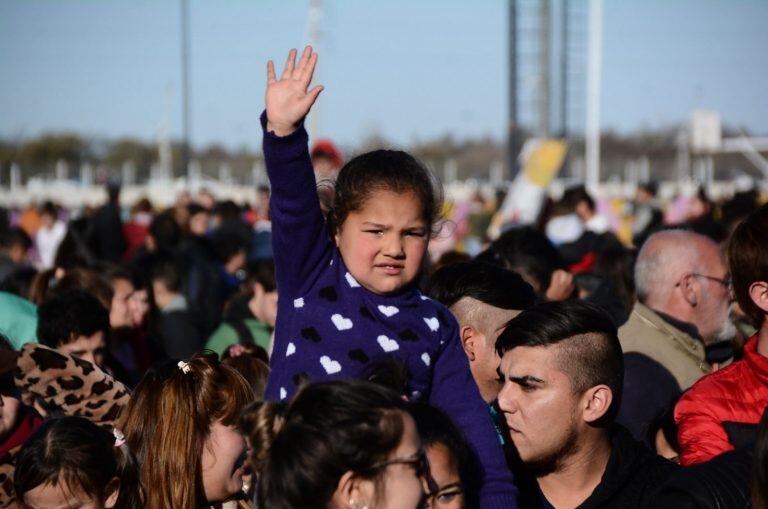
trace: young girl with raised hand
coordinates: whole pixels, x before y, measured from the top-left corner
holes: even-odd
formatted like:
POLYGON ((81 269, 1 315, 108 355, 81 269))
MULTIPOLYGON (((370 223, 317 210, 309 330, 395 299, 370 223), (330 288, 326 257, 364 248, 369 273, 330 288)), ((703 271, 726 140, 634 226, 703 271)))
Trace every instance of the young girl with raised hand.
POLYGON ((481 462, 481 508, 515 507, 515 492, 493 426, 470 373, 467 360, 459 344, 457 323, 444 307, 422 295, 415 285, 440 206, 432 176, 415 158, 401 151, 378 150, 354 158, 343 167, 336 182, 334 204, 326 224, 319 204, 303 121, 323 87, 309 88, 318 56, 308 46, 296 65, 296 51, 291 49, 282 76, 278 79, 271 61, 268 66, 263 149, 272 191, 270 204, 273 228, 273 244, 278 290, 280 295, 267 398, 285 400, 306 380, 358 378, 370 365, 383 357, 396 356, 406 364, 410 373, 408 398, 427 401, 441 408, 465 431, 476 458, 481 462))

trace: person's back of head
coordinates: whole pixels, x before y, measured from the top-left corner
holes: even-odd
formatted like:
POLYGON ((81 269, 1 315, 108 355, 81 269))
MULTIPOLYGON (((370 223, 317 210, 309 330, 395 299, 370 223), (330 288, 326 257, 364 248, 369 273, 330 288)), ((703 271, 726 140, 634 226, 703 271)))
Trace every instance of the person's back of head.
POLYGON ((106 337, 109 332, 109 314, 106 308, 92 295, 82 289, 74 288, 59 293, 42 303, 38 308, 38 316, 37 337, 41 344, 89 361, 100 365, 104 352, 106 337))
POLYGON ((14 485, 17 496, 17 502, 21 508, 58 507, 81 507, 129 509, 139 509, 140 501, 137 491, 135 465, 126 449, 116 446, 115 436, 82 417, 63 417, 47 421, 26 441, 15 460, 14 485))
POLYGON ((181 228, 171 212, 167 211, 155 216, 150 224, 149 233, 150 251, 175 251, 181 240, 182 236, 182 232, 181 228))
POLYGON ((514 228, 505 232, 495 241, 491 244, 490 251, 494 254, 493 258, 487 255, 482 259, 491 263, 494 258, 498 264, 509 270, 519 273, 533 288, 538 295, 543 296, 549 287, 554 272, 564 268, 564 263, 557 250, 547 237, 529 227, 514 228))
POLYGON ((470 298, 496 308, 511 310, 521 310, 526 309, 535 303, 536 297, 531 286, 522 279, 517 273, 489 264, 477 262, 465 262, 446 266, 439 269, 431 276, 427 293, 432 298, 449 308, 465 298, 470 298))
POLYGON ((532 306, 536 300, 536 296, 531 286, 523 280, 520 275, 497 266, 475 262, 456 264, 439 269, 432 277, 428 295, 447 306, 458 321, 461 345, 470 362, 470 369, 484 401, 491 403, 497 396, 499 387, 497 371, 499 360, 495 352, 495 340, 505 324, 521 311, 532 306))
POLYGON ((757 210, 753 212, 737 226, 732 235, 728 247, 728 259, 733 285, 734 295, 741 308, 749 317, 755 327, 760 328, 765 324, 765 318, 768 313, 768 205, 764 205, 757 210))
POLYGON ((248 432, 253 450, 250 463, 259 477, 258 506, 279 509, 329 508, 353 500, 360 506, 396 500, 405 508, 416 508, 423 495, 420 476, 423 460, 419 453, 419 440, 411 417, 407 414, 406 404, 398 394, 382 386, 363 381, 350 380, 310 384, 301 388, 289 403, 258 402, 243 415, 242 425, 248 432), (411 472, 406 485, 385 481, 387 467, 398 463, 413 464, 417 469, 416 476, 411 472), (392 458, 405 444, 414 449, 402 457, 392 458), (403 489, 392 493, 398 487, 403 489))
POLYGON ((149 370, 136 387, 126 408, 121 413, 118 428, 124 433, 126 443, 135 456, 140 467, 140 475, 145 509, 163 509, 173 507, 198 507, 207 502, 221 501, 237 493, 242 488, 242 470, 237 470, 245 450, 245 445, 237 430, 237 420, 242 410, 255 399, 253 391, 244 378, 233 368, 219 363, 214 353, 198 353, 186 361, 170 361, 149 370))
POLYGON ((255 395, 258 399, 263 399, 268 377, 270 372, 268 355, 265 349, 258 345, 245 343, 232 345, 221 355, 221 363, 231 367, 238 371, 246 380, 252 388, 255 395))

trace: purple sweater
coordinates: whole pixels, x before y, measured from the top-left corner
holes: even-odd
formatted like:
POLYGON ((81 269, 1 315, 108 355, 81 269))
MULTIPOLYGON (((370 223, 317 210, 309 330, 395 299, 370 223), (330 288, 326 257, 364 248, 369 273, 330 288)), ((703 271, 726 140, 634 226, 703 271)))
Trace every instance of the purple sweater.
POLYGON ((263 149, 272 192, 270 200, 274 256, 279 297, 276 327, 266 397, 273 400, 289 398, 304 380, 346 379, 359 377, 367 367, 381 358, 394 356, 404 361, 410 372, 410 399, 426 401, 444 410, 464 432, 480 466, 480 508, 516 508, 516 492, 489 414, 471 375, 466 357, 460 346, 457 323, 445 307, 421 294, 414 286, 392 295, 378 295, 362 287, 348 272, 338 250, 331 241, 320 209, 308 147, 308 136, 303 126, 289 136, 279 137, 266 130, 266 117, 264 113, 261 120, 264 130, 263 149))

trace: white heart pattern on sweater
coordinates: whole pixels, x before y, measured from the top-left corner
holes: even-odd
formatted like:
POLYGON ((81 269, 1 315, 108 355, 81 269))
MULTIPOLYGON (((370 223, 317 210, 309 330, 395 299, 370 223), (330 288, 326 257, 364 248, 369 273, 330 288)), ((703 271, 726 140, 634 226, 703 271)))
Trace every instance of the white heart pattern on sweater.
POLYGON ((434 317, 426 318, 425 316, 424 320, 426 324, 427 324, 431 331, 435 332, 439 330, 439 322, 438 318, 434 317))
POLYGON ((351 319, 346 318, 339 314, 335 314, 330 318, 339 331, 342 331, 350 329, 353 327, 353 323, 351 319))
POLYGON ((377 308, 379 311, 387 317, 391 317, 399 312, 398 308, 394 306, 390 306, 378 305, 377 308))
POLYGON ((341 371, 341 364, 337 361, 332 360, 330 357, 324 355, 320 358, 320 362, 328 375, 337 373, 341 371))
POLYGON ((399 344, 393 339, 388 338, 386 335, 379 335, 377 339, 378 343, 385 352, 390 352, 395 351, 399 349, 399 344))
POLYGON ((296 352, 296 348, 293 342, 289 342, 289 344, 287 346, 286 353, 286 357, 288 357, 292 355, 296 352))
POLYGON ((421 359, 425 364, 426 366, 430 366, 431 360, 430 355, 426 352, 425 352, 421 355, 421 359))

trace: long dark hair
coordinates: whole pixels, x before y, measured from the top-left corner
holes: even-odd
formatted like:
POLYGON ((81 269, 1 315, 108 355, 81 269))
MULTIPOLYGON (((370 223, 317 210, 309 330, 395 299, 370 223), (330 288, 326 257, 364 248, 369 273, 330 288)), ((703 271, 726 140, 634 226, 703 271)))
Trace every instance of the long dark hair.
POLYGON ((256 402, 245 412, 240 425, 249 437, 252 449, 251 466, 259 478, 257 495, 259 507, 274 509, 308 509, 328 506, 340 479, 346 472, 351 471, 364 478, 376 480, 380 474, 373 466, 383 461, 400 443, 404 427, 405 402, 394 392, 384 387, 365 381, 349 380, 311 384, 301 388, 290 403, 256 402))
POLYGON ((84 418, 68 416, 47 421, 28 439, 17 456, 14 477, 14 485, 20 507, 27 507, 24 502, 25 494, 43 484, 58 485, 72 493, 80 491, 102 501, 110 495, 106 491, 110 482, 116 478, 120 481, 118 498, 115 508, 120 509, 138 509, 142 506, 139 496, 137 467, 133 458, 125 446, 115 447, 115 436, 84 418))

